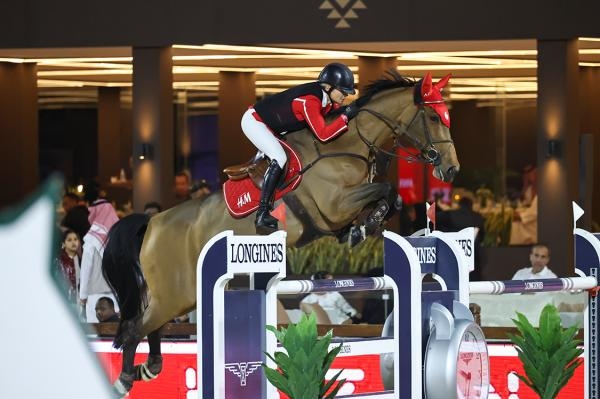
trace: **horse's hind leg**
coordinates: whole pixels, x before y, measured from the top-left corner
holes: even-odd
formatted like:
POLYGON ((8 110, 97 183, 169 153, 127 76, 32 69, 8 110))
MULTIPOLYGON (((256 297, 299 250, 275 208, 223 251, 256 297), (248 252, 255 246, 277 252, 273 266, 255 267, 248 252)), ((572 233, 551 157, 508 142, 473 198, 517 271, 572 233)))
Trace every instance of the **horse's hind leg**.
POLYGON ((137 319, 122 321, 119 329, 122 331, 122 348, 123 352, 122 359, 122 369, 120 374, 114 384, 114 386, 118 393, 124 397, 132 388, 135 377, 135 373, 134 360, 137 347, 142 338, 139 334, 139 318, 135 318, 137 319))
POLYGON ((148 334, 149 353, 147 361, 145 363, 135 366, 135 380, 149 381, 155 379, 162 370, 161 339, 160 334, 160 329, 158 329, 148 334))

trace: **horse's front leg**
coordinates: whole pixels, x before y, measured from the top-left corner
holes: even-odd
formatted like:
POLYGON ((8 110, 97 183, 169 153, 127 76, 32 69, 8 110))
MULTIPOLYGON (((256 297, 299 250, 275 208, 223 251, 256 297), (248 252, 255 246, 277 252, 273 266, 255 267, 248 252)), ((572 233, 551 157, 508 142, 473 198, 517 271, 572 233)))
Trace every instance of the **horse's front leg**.
POLYGON ((384 222, 392 217, 401 207, 402 201, 390 183, 368 183, 356 187, 349 191, 340 204, 341 209, 358 209, 360 214, 366 207, 369 211, 368 215, 350 227, 349 232, 348 241, 352 247, 365 239, 367 235, 373 234, 380 229, 384 222))
POLYGON ((397 200, 397 194, 390 183, 384 182, 386 183, 367 183, 348 188, 343 192, 337 205, 338 210, 340 214, 352 214, 357 215, 364 209, 371 204, 372 204, 384 199, 391 209, 397 200))

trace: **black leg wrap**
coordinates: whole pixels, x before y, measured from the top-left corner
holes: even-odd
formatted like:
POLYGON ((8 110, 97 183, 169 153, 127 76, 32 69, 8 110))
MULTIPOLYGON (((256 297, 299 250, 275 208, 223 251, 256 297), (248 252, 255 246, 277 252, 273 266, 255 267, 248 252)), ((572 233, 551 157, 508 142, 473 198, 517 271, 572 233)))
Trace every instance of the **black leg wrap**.
POLYGON ((402 206, 402 198, 394 192, 391 191, 387 198, 383 198, 378 201, 362 223, 351 227, 348 239, 350 246, 354 246, 364 240, 366 236, 375 235, 380 233, 386 221, 390 219, 402 206))

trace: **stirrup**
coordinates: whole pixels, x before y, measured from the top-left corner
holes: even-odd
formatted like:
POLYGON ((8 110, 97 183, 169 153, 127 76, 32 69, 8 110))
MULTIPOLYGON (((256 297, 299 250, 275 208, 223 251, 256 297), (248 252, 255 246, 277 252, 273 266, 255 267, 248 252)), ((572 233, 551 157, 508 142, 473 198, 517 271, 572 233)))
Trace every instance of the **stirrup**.
POLYGON ((278 223, 278 219, 274 217, 270 214, 268 210, 260 210, 257 212, 265 212, 262 214, 257 214, 257 217, 255 221, 255 227, 257 234, 262 235, 267 235, 277 231, 279 227, 278 223))

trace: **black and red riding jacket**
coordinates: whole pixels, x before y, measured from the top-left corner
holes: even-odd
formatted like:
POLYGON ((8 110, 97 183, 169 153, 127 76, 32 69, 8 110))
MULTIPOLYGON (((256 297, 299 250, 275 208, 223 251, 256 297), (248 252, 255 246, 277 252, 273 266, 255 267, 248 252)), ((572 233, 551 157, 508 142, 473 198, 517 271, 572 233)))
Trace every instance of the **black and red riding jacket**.
POLYGON ((265 98, 254 105, 255 117, 266 124, 274 133, 280 134, 298 130, 308 127, 312 130, 319 140, 323 142, 330 140, 347 130, 347 123, 345 118, 341 115, 333 120, 330 124, 326 124, 324 117, 333 109, 339 107, 330 103, 323 107, 323 99, 324 93, 319 83, 312 82, 310 83, 302 84, 265 98))

